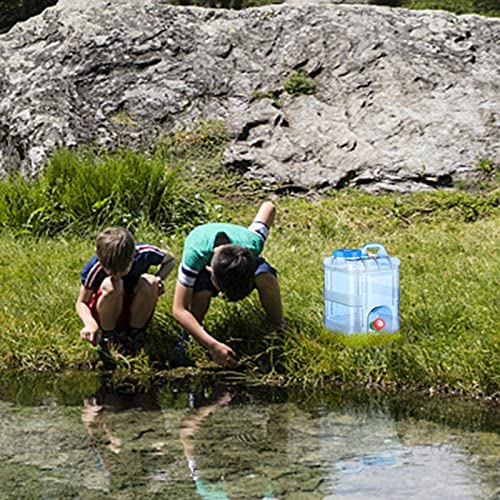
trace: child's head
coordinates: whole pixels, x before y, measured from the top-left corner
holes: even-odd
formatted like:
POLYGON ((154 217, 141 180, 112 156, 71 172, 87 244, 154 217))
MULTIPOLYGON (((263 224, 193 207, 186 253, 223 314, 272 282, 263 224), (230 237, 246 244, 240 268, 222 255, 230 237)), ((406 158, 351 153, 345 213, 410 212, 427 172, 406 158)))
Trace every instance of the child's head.
POLYGON ((212 279, 215 285, 225 296, 228 300, 233 301, 239 300, 245 297, 251 292, 254 287, 254 275, 256 264, 256 260, 250 250, 239 245, 231 244, 226 244, 217 249, 213 256, 211 263, 212 279))
POLYGON ((97 235, 96 242, 96 254, 102 266, 107 273, 111 275, 122 274, 126 274, 130 268, 134 258, 135 252, 135 241, 133 236, 128 229, 119 227, 111 227, 105 229, 97 235))

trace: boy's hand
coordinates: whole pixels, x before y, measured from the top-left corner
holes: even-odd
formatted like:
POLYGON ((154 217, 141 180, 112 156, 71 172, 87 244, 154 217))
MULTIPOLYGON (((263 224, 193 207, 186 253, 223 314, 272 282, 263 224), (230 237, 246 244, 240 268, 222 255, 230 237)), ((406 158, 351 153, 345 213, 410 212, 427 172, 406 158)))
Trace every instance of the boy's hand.
POLYGON ((156 276, 157 284, 158 296, 160 296, 165 293, 165 289, 163 280, 160 276, 156 276))
POLYGON ((217 342, 208 348, 209 353, 211 357, 216 363, 224 365, 228 367, 233 368, 237 365, 236 355, 234 351, 228 346, 220 342, 217 342))
POLYGON ((98 330, 93 327, 85 326, 81 329, 80 333, 80 337, 95 346, 97 345, 98 335, 98 330))

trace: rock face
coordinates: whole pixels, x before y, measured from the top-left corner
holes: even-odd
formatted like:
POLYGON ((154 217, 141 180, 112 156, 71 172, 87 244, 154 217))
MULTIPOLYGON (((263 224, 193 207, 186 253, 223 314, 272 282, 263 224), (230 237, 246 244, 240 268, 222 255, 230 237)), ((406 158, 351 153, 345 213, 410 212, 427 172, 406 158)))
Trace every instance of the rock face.
POLYGON ((36 174, 56 146, 94 143, 105 146, 151 147, 159 135, 179 126, 192 127, 199 118, 225 120, 232 139, 224 155, 225 164, 247 175, 305 188, 358 185, 373 191, 384 189, 406 191, 445 185, 474 176, 475 163, 483 157, 499 163, 500 126, 500 20, 471 16, 459 17, 445 12, 415 11, 363 5, 279 5, 241 11, 232 11, 170 6, 160 0, 62 0, 54 7, 0 35, 0 171, 19 169, 28 174, 36 174), (313 95, 293 95, 284 91, 285 82, 296 69, 314 81, 316 89, 313 95))

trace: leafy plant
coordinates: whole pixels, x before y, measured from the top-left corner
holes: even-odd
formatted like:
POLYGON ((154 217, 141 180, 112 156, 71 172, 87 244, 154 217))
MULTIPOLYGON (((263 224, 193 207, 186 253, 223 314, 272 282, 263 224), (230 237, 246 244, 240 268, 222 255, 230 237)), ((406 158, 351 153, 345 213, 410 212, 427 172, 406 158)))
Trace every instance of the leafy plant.
POLYGON ((494 162, 487 158, 480 158, 477 164, 476 165, 476 170, 481 173, 488 175, 494 172, 496 169, 494 162))
POLYGON ((268 91, 256 90, 253 94, 253 99, 271 99, 276 107, 279 108, 281 107, 280 96, 282 92, 281 90, 275 91, 268 91))
POLYGON ((290 94, 295 95, 300 95, 302 94, 307 95, 314 94, 316 89, 316 85, 313 80, 303 73, 298 71, 294 71, 287 80, 284 85, 284 90, 290 94))

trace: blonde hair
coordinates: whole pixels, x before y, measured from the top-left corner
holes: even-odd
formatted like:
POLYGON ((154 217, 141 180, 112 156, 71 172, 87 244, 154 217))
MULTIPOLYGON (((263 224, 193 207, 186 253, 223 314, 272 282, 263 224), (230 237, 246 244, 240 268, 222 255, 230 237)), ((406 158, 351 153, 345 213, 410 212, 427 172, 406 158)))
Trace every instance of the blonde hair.
POLYGON ((98 234, 96 238, 96 253, 99 260, 104 269, 112 274, 125 271, 132 261, 135 253, 135 240, 129 229, 118 227, 109 227, 98 234))

